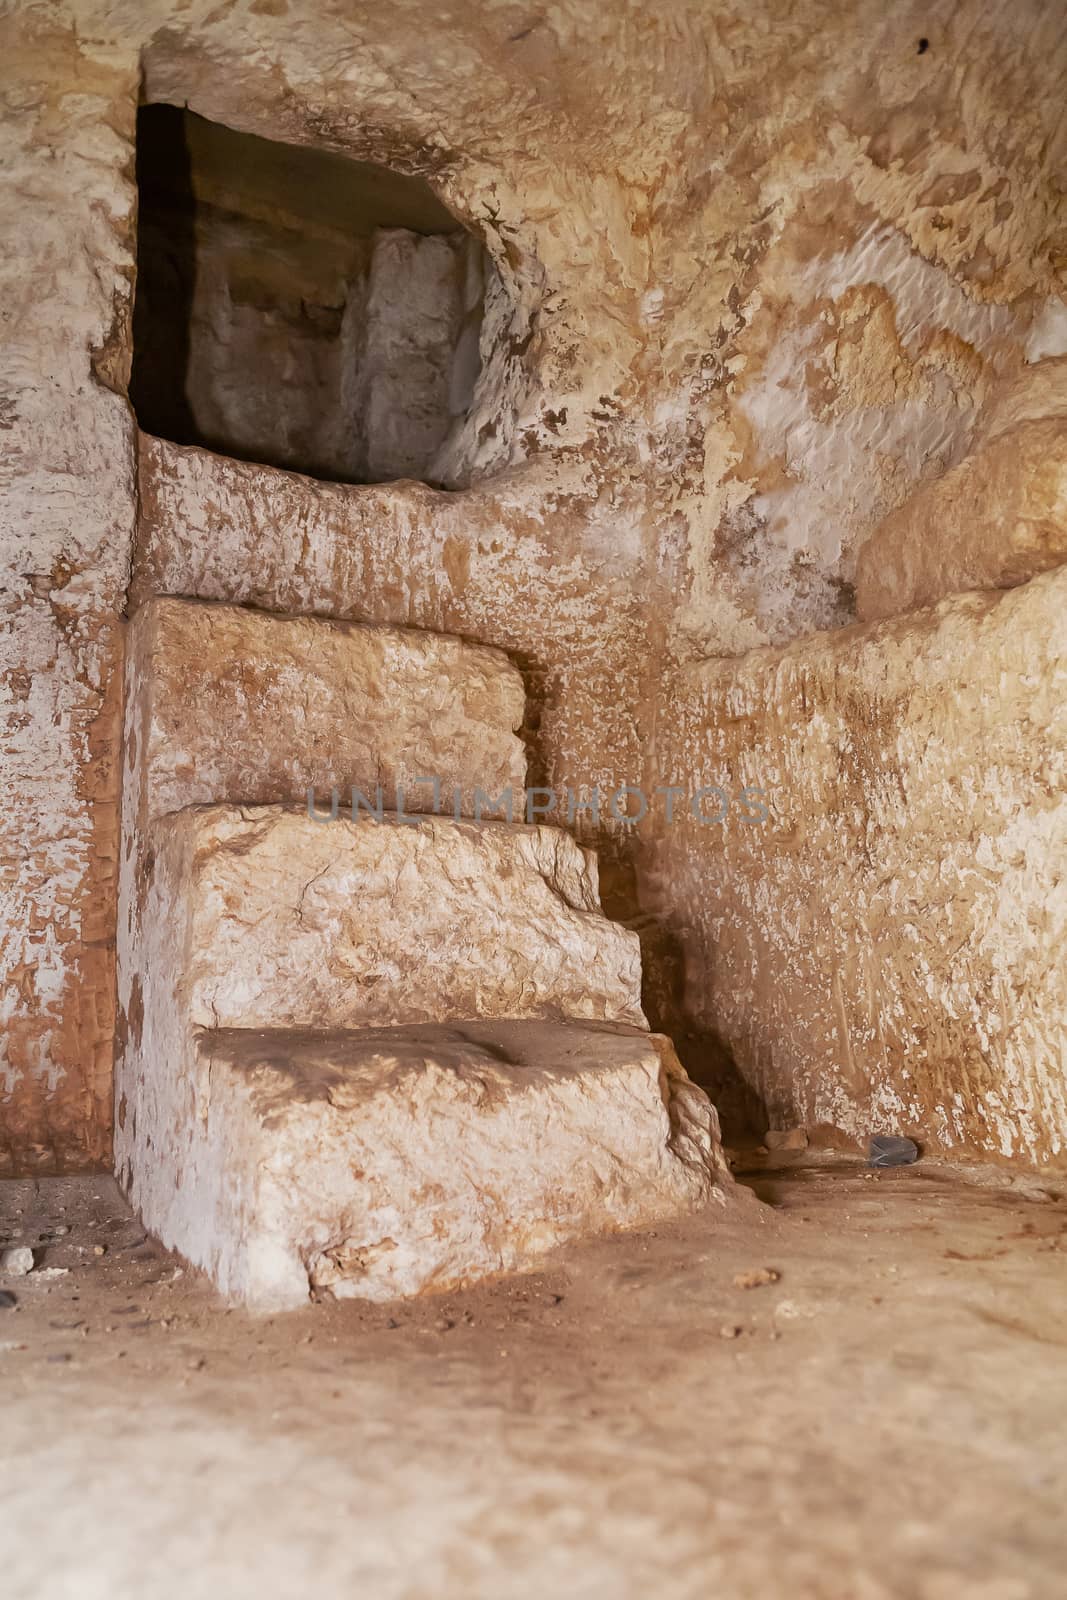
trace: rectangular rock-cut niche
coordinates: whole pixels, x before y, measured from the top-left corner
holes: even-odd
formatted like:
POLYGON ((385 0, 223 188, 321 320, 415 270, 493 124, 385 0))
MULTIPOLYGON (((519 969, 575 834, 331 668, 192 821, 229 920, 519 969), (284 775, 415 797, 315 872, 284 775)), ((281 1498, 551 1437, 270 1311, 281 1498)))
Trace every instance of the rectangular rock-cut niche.
POLYGON ((479 346, 484 291, 495 270, 481 244, 461 226, 422 179, 313 148, 286 145, 228 129, 175 106, 143 105, 138 116, 139 233, 131 397, 142 429, 182 444, 199 444, 231 456, 348 482, 435 478, 434 461, 470 407, 480 367, 479 346))

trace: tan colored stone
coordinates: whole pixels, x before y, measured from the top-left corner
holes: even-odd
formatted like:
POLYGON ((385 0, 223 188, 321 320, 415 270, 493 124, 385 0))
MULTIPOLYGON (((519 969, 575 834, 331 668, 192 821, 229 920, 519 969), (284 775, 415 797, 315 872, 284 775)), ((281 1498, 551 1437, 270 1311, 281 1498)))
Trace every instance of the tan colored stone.
MULTIPOLYGON (((303 811, 221 806, 191 809, 162 819, 153 830, 153 884, 143 920, 157 926, 170 954, 166 963, 188 1021, 197 1026, 338 1028, 476 1017, 570 1017, 645 1025, 640 1003, 640 962, 638 938, 599 913, 595 856, 555 828, 428 819, 407 825, 392 818, 314 822, 303 811)), ((157 957, 144 979, 150 985, 163 980, 157 957)))
MULTIPOLYGON (((328 8, 299 0, 229 10, 210 0, 122 7, 14 7, 4 21, 4 63, 21 90, 4 105, 6 208, 0 258, 12 342, 1 407, 10 491, 3 515, 4 860, 0 929, 6 983, 1 1156, 25 1169, 104 1156, 110 1031, 106 953, 116 912, 107 864, 119 769, 99 737, 131 554, 147 587, 448 630, 520 653, 534 687, 538 763, 550 782, 632 778, 655 734, 657 781, 689 776, 688 754, 659 738, 672 648, 697 661, 800 635, 846 617, 854 552, 887 512, 970 445, 976 418, 1002 376, 1067 346, 1062 289, 1060 126, 1067 37, 1056 7, 999 8, 963 0, 914 57, 895 8, 870 0, 834 12, 834 49, 811 48, 825 34, 825 6, 802 0, 783 17, 740 7, 724 29, 707 6, 605 9, 604 40, 588 48, 588 0, 563 0, 537 28, 517 29, 507 7, 428 8, 422 0, 328 8), (166 506, 146 473, 134 478, 132 417, 121 391, 130 361, 130 307, 136 275, 135 114, 143 98, 183 106, 229 127, 419 172, 484 241, 500 280, 484 322, 482 379, 453 451, 432 476, 477 488, 450 495, 407 484, 349 497, 321 484, 189 452, 166 506)), ((686 931, 705 916, 706 872, 665 880, 664 925, 686 931)), ((667 866, 605 824, 620 886, 667 866)), ((684 1027, 701 1025, 712 954, 689 974, 684 1027)), ((632 890, 627 914, 651 912, 632 890)))
POLYGON ((197 1027, 332 1029, 512 1016, 616 1021, 642 1027, 638 939, 599 915, 595 857, 555 829, 491 823, 312 820, 305 814, 276 807, 188 808, 126 835, 133 851, 124 852, 118 958, 120 1033, 116 1064, 116 1161, 123 1181, 147 1225, 184 1251, 197 1203, 184 1178, 189 1141, 211 1108, 212 1078, 190 1071, 197 1027))
POLYGON ((173 812, 152 823, 124 871, 119 976, 124 1029, 117 1071, 116 1157, 123 1182, 149 1229, 211 1275, 224 1293, 264 1309, 301 1304, 310 1289, 375 1298, 423 1292, 533 1265, 544 1249, 590 1231, 654 1220, 698 1203, 727 1181, 711 1104, 680 1068, 668 1040, 648 1034, 641 1012, 638 940, 599 914, 595 858, 554 828, 435 820, 322 821, 275 807, 213 806, 173 812))
POLYGON ((836 1127, 859 1142, 884 1129, 914 1130, 926 1146, 1045 1163, 1067 1154, 1067 568, 1005 593, 965 595, 921 614, 848 630, 705 668, 678 687, 674 736, 693 761, 694 782, 763 786, 770 817, 764 826, 699 827, 686 818, 660 839, 661 868, 673 882, 701 883, 701 906, 685 939, 689 968, 708 975, 694 999, 694 1030, 714 1031, 730 1050, 735 1073, 774 1126, 836 1127))
POLYGON ((512 785, 521 816, 526 754, 514 731, 522 723, 524 694, 521 676, 501 652, 425 631, 356 625, 313 617, 276 617, 239 607, 160 598, 143 605, 130 623, 127 650, 127 759, 146 788, 143 821, 185 806, 218 801, 303 804, 309 785, 320 798, 337 786, 342 804, 349 804, 353 784, 375 805, 379 785, 385 809, 396 809, 398 785, 405 786, 404 809, 409 813, 433 809, 433 786, 415 779, 438 778, 441 807, 451 811, 457 790, 464 815, 472 812, 476 785, 492 796, 512 785))
POLYGON ((1024 420, 1001 431, 948 473, 920 489, 882 523, 860 552, 856 578, 857 610, 862 619, 873 620, 932 605, 951 594, 970 589, 1012 587, 1067 560, 1067 419, 1024 420))
POLYGON ((768 1129, 763 1136, 763 1142, 768 1150, 801 1151, 808 1147, 808 1134, 802 1126, 786 1129, 768 1129))
POLYGON ((993 396, 984 413, 980 441, 984 443, 1025 422, 1061 419, 1067 426, 1067 356, 1056 356, 1036 361, 1025 366, 1019 374, 993 396))
POLYGON ((733 1281, 735 1287, 747 1290, 760 1287, 764 1287, 779 1281, 781 1274, 777 1269, 766 1267, 760 1267, 747 1270, 735 1275, 733 1281))
MULTIPOLYGON (((541 1022, 469 1022, 448 1027, 418 1026, 334 1035, 233 1031, 204 1032, 186 1070, 210 1094, 203 1118, 184 1119, 182 1163, 185 1202, 161 1235, 209 1273, 224 1293, 264 1311, 305 1304, 310 1290, 373 1300, 451 1289, 496 1273, 533 1268, 547 1249, 587 1233, 653 1222, 725 1193, 729 1181, 717 1157, 717 1122, 706 1097, 687 1082, 666 1040, 639 1030, 541 1022)), ((171 1176, 145 1168, 145 1184, 163 1186, 171 1176)))

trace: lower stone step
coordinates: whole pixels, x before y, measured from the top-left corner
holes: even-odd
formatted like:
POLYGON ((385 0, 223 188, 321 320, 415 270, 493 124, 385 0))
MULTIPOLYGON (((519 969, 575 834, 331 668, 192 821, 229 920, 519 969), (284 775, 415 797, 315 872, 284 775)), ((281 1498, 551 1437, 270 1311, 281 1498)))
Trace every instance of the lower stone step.
POLYGON ((719 1150, 717 1117, 705 1094, 687 1079, 667 1038, 620 1025, 522 1020, 410 1026, 327 1033, 222 1029, 200 1033, 193 1075, 211 1086, 200 1115, 177 1119, 175 1143, 133 1163, 142 1180, 137 1200, 147 1225, 209 1275, 226 1296, 262 1310, 296 1308, 314 1293, 377 1300, 448 1290, 502 1272, 533 1268, 548 1249, 582 1235, 655 1222, 726 1194, 730 1180, 719 1150))

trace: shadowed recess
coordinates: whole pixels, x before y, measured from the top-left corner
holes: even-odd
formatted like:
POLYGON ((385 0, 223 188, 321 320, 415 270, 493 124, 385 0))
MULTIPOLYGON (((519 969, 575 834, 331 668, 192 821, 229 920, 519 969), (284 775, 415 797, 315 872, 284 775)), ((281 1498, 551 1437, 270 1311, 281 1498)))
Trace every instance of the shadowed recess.
POLYGON ((463 229, 423 179, 313 148, 286 145, 228 129, 170 105, 149 104, 138 113, 137 176, 139 195, 138 266, 131 396, 140 425, 149 433, 233 456, 340 481, 375 482, 409 477, 435 483, 434 460, 470 407, 480 367, 479 342, 488 261, 479 242, 463 229))

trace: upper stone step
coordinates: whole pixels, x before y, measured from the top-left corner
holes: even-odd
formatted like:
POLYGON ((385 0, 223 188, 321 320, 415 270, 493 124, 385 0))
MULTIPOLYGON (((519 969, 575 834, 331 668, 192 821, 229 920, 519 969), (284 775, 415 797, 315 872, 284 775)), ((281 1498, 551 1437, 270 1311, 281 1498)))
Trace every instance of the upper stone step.
POLYGON ((599 909, 596 857, 557 828, 427 818, 411 824, 389 817, 314 821, 304 812, 272 807, 190 808, 159 819, 153 828, 153 868, 130 958, 142 968, 146 995, 170 983, 183 1024, 192 1026, 340 1028, 473 1018, 544 1017, 602 1020, 646 1026, 640 1003, 640 956, 637 936, 605 918, 599 909))
POLYGON ((140 824, 186 806, 223 801, 291 804, 301 802, 309 786, 324 797, 336 786, 346 801, 353 784, 373 802, 379 784, 386 810, 398 809, 397 785, 405 785, 404 809, 409 812, 433 810, 434 788, 416 779, 437 779, 444 809, 453 810, 453 791, 461 791, 461 814, 472 814, 475 787, 494 797, 511 785, 521 811, 526 755, 516 732, 524 716, 524 689, 521 677, 502 652, 431 632, 339 622, 315 617, 279 617, 235 606, 157 597, 145 603, 130 621, 127 644, 127 783, 140 791, 140 824))

